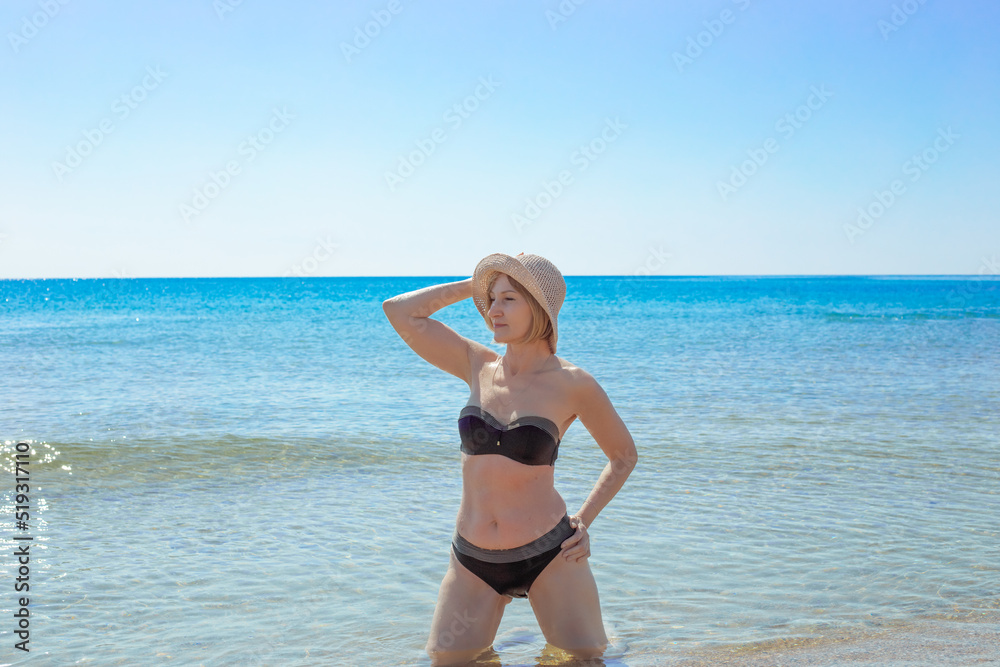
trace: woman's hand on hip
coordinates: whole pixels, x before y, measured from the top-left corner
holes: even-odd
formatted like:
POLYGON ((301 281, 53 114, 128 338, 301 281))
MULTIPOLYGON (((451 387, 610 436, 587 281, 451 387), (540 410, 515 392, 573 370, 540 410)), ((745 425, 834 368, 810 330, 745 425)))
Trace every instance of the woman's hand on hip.
POLYGON ((574 560, 578 561, 582 559, 590 556, 590 541, 586 526, 578 516, 574 515, 569 517, 571 526, 575 528, 575 533, 564 541, 561 546, 562 548, 561 554, 568 560, 574 560))

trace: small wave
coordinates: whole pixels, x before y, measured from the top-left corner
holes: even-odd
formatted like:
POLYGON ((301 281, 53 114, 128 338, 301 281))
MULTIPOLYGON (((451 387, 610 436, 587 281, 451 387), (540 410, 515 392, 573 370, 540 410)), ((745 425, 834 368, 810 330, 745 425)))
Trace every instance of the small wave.
POLYGON ((14 471, 17 442, 28 442, 31 472, 77 476, 80 484, 114 477, 116 482, 143 482, 172 479, 178 476, 259 475, 278 469, 289 476, 298 476, 319 471, 358 470, 375 467, 390 473, 412 471, 411 467, 453 463, 453 457, 445 456, 439 443, 387 441, 381 439, 357 437, 319 438, 283 438, 224 435, 219 437, 150 439, 139 442, 71 442, 5 441, 0 449, 0 457, 8 474, 14 471))
POLYGON ((965 310, 954 312, 934 312, 930 313, 920 312, 888 313, 830 312, 823 313, 827 321, 871 321, 888 322, 905 321, 960 320, 985 318, 990 319, 1000 319, 1000 312, 990 312, 965 310))

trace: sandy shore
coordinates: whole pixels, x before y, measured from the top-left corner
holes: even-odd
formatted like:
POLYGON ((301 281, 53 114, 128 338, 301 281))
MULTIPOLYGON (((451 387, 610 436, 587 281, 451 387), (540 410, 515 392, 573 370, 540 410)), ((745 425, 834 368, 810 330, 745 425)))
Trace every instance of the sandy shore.
POLYGON ((724 665, 728 667, 759 667, 784 665, 809 666, 858 665, 877 665, 881 667, 944 667, 993 664, 1000 665, 1000 615, 992 615, 976 621, 933 620, 903 627, 884 627, 852 633, 835 634, 808 639, 765 642, 734 648, 699 651, 696 655, 678 656, 666 659, 663 664, 680 667, 696 667, 712 665, 724 665))

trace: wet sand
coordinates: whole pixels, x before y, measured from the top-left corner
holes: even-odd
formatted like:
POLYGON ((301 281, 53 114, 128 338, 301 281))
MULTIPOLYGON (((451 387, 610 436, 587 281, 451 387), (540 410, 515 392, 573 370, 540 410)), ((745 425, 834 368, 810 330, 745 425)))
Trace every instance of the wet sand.
POLYGON ((944 667, 993 664, 1000 665, 1000 618, 992 614, 976 621, 935 620, 899 627, 889 626, 851 633, 832 633, 826 636, 796 640, 779 640, 732 648, 711 649, 666 660, 662 664, 680 667, 697 667, 711 665, 725 665, 729 667, 758 667, 784 665, 822 666, 845 665, 878 665, 882 667, 944 667))

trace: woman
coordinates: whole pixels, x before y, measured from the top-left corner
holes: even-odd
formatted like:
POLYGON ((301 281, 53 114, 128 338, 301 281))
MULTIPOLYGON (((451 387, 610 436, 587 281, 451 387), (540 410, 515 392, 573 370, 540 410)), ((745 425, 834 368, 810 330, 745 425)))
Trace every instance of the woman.
POLYGON ((387 299, 382 306, 393 328, 415 352, 430 363, 468 382, 471 398, 459 414, 463 486, 448 570, 442 582, 426 649, 435 665, 465 663, 492 646, 505 606, 515 597, 527 597, 547 642, 578 657, 602 656, 607 644, 595 581, 589 566, 590 545, 588 527, 623 485, 638 459, 633 439, 598 382, 588 373, 555 355, 558 331, 557 316, 565 296, 565 280, 553 264, 540 256, 520 253, 516 258, 497 252, 479 262, 471 279, 428 287, 387 299), (578 417, 610 460, 578 512, 568 516, 565 502, 554 488, 554 464, 562 437, 578 417), (507 344, 503 356, 429 317, 434 311, 471 296, 497 343, 507 344))

